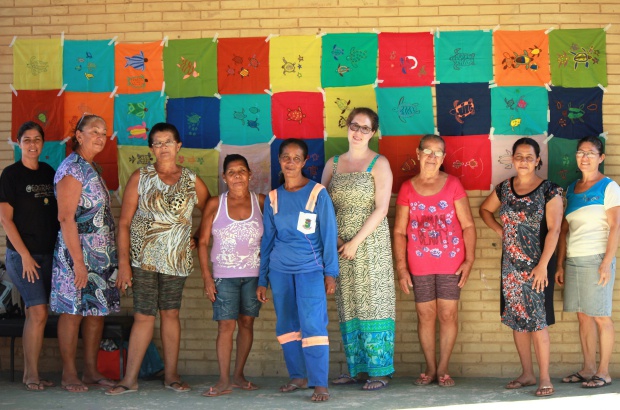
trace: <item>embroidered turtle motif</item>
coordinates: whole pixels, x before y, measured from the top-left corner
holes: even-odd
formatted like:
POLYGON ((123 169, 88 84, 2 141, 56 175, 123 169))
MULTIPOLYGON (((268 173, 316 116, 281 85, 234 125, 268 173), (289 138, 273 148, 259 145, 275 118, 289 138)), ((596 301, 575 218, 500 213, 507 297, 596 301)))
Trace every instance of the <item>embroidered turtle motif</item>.
POLYGON ((339 58, 341 56, 344 54, 344 50, 336 45, 334 43, 331 53, 335 61, 336 59, 336 62, 339 58))
POLYGON ((454 70, 460 70, 461 67, 463 67, 475 65, 475 53, 464 53, 460 52, 461 48, 454 49, 454 55, 449 58, 453 65, 454 70))
POLYGON ((258 132, 259 130, 258 126, 259 128, 258 118, 254 119, 256 120, 248 120, 247 122, 247 126, 251 128, 255 128, 258 132))
POLYGON ((515 131, 515 128, 519 127, 522 121, 522 119, 520 118, 515 118, 511 116, 510 125, 513 131, 515 131))
POLYGON ((517 106, 522 109, 525 109, 527 105, 527 103, 524 99, 523 101, 523 97, 520 97, 519 102, 518 100, 517 106))
POLYGON ((255 53, 253 56, 248 58, 248 62, 249 66, 255 68, 255 69, 258 68, 259 64, 259 62, 257 58, 255 53))
POLYGON ((345 58, 351 62, 352 67, 356 68, 358 67, 358 63, 367 58, 367 51, 363 50, 356 50, 355 47, 352 47, 349 54, 349 55, 345 58))
POLYGON ((46 62, 39 60, 34 56, 32 56, 29 61, 26 65, 31 72, 32 76, 36 76, 43 72, 47 72, 48 66, 48 62, 46 62))
POLYGON ((282 59, 284 63, 282 66, 283 71, 283 75, 285 75, 288 73, 294 73, 296 69, 296 67, 295 63, 289 62, 283 57, 282 59))
POLYGON ((255 114, 261 111, 260 110, 258 107, 250 107, 249 109, 250 113, 255 114))
POLYGON ((126 66, 125 64, 124 68, 131 67, 138 70, 144 71, 145 69, 145 63, 148 62, 148 58, 145 58, 143 51, 141 51, 137 54, 133 56, 125 56, 126 62, 126 66))
POLYGON ((455 116, 456 121, 463 125, 464 123, 463 119, 471 115, 475 115, 475 107, 474 103, 473 98, 469 98, 468 100, 461 102, 459 100, 455 100, 453 103, 454 108, 450 110, 450 114, 455 116))
POLYGON ((245 118, 247 117, 244 112, 244 107, 240 112, 234 111, 233 112, 233 118, 241 121, 242 125, 245 125, 245 118))
POLYGON ((341 115, 342 113, 343 115, 348 108, 351 102, 350 100, 346 101, 345 100, 340 98, 336 98, 335 104, 337 105, 338 109, 342 110, 341 111, 341 115))
POLYGON ((571 103, 569 101, 568 108, 568 112, 567 116, 571 121, 574 125, 575 121, 575 120, 579 120, 580 122, 584 123, 583 117, 585 114, 584 108, 584 104, 582 104, 578 107, 572 107, 571 103))
POLYGON ((514 110, 514 108, 515 102, 513 98, 512 98, 509 100, 508 101, 505 97, 504 99, 506 104, 506 108, 509 108, 510 110, 514 110))
POLYGON ((131 76, 127 77, 127 82, 130 87, 138 89, 143 88, 145 88, 148 81, 149 80, 144 77, 144 75, 141 75, 137 76, 131 76))
POLYGON ((144 119, 148 110, 146 106, 146 101, 141 102, 133 103, 128 103, 128 115, 134 115, 138 117, 139 118, 144 119))
POLYGON ((302 124, 302 120, 307 116, 303 113, 301 108, 299 105, 298 108, 294 110, 288 108, 287 119, 289 121, 294 121, 300 123, 298 124, 302 124))
MULTIPOLYGON (((578 69, 579 64, 584 64, 587 69, 589 66, 589 61, 594 59, 590 54, 593 50, 592 48, 586 52, 585 48, 581 47, 581 51, 569 51, 573 56, 574 66, 574 70, 578 69)), ((598 62, 598 58, 595 62, 594 60, 593 63, 598 62)))
POLYGON ((498 162, 505 167, 503 168, 505 169, 511 169, 512 167, 512 153, 510 150, 506 149, 505 151, 506 153, 499 156, 498 162))
POLYGON ((350 68, 346 66, 339 64, 336 71, 342 78, 344 75, 344 74, 350 71, 350 68))
POLYGON ((226 70, 227 76, 230 76, 235 75, 235 69, 231 67, 230 66, 229 64, 228 67, 226 70))
POLYGON ((401 122, 406 123, 406 119, 414 116, 415 115, 421 113, 418 107, 419 103, 406 104, 403 96, 399 101, 397 107, 391 109, 396 112, 401 122))
POLYGON ((37 116, 37 119, 43 123, 44 124, 48 123, 47 122, 47 113, 46 111, 42 111, 44 112, 40 112, 37 116))
POLYGON ((190 76, 195 78, 199 76, 200 75, 196 70, 197 63, 196 61, 192 62, 189 60, 181 56, 180 58, 180 62, 176 64, 181 70, 184 75, 182 79, 184 80, 189 78, 190 76))
POLYGON ((232 61, 233 61, 235 65, 238 64, 243 64, 243 57, 233 54, 232 61))
POLYGON ((243 67, 242 67, 239 72, 239 75, 243 78, 248 77, 250 73, 248 72, 250 71, 243 67))

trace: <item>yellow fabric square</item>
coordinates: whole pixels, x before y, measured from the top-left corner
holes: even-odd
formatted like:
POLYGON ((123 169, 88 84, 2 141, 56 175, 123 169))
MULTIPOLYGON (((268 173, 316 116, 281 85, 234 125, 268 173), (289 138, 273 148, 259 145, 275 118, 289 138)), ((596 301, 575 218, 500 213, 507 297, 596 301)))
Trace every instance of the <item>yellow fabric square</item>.
POLYGON ((370 108, 376 112, 377 108, 375 90, 372 85, 364 85, 366 86, 348 87, 333 87, 325 88, 326 101, 325 102, 325 125, 328 137, 346 137, 347 133, 346 120, 350 112, 357 107, 366 107, 370 108))
POLYGON ((62 87, 62 49, 60 39, 17 39, 13 46, 13 85, 18 90, 43 90, 58 89, 62 87))
POLYGON ((321 85, 320 71, 321 69, 321 47, 322 43, 321 38, 313 35, 311 36, 289 36, 277 37, 270 39, 269 60, 269 71, 271 87, 273 92, 290 91, 316 91, 321 85))

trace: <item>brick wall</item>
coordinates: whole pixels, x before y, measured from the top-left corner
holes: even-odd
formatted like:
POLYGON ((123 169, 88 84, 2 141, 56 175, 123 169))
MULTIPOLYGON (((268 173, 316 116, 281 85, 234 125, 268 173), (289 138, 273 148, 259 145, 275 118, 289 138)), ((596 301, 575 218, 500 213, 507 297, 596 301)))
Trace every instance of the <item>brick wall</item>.
MULTIPOLYGON (((607 33, 609 87, 604 99, 604 129, 608 132, 606 174, 617 179, 620 175, 620 145, 614 132, 620 127, 620 5, 617 0, 354 0, 225 0, 218 1, 119 0, 0 0, 0 140, 9 138, 11 114, 12 49, 7 47, 15 34, 23 38, 54 38, 64 31, 67 39, 103 39, 118 35, 119 42, 150 42, 168 36, 172 39, 211 37, 217 32, 220 37, 266 36, 272 33, 285 35, 345 32, 368 32, 375 28, 383 31, 404 32, 427 31, 439 26, 441 31, 490 28, 500 24, 502 29, 521 30, 556 28, 600 28, 610 23, 614 24, 607 33)), ((499 280, 501 243, 477 216, 477 210, 488 191, 468 191, 475 216, 478 236, 475 265, 460 301, 459 335, 452 358, 451 373, 455 376, 514 376, 520 367, 510 330, 499 322, 499 280)), ((196 272, 187 282, 181 314, 183 330, 179 370, 184 374, 218 374, 215 351, 216 322, 211 321, 212 307, 203 296, 201 276, 196 272)), ((555 377, 579 369, 581 361, 576 315, 562 313, 562 292, 558 289, 555 294, 557 323, 550 330, 552 344, 551 371, 555 377)), ((424 361, 417 339, 414 300, 397 291, 397 327, 395 364, 398 375, 413 375, 423 370, 424 361)), ((247 365, 247 375, 285 375, 286 371, 279 346, 275 338, 275 317, 272 305, 267 304, 256 322, 254 347, 247 365)), ((334 297, 329 300, 331 352, 331 373, 336 374, 346 370, 345 357, 342 351, 334 297)), ((42 369, 48 371, 61 369, 56 340, 46 340, 42 369)), ((8 144, 0 145, 0 170, 14 160, 8 144)), ((8 369, 8 339, 0 340, 0 370, 8 369)), ((620 353, 617 342, 610 370, 615 377, 620 376, 620 353)), ((620 279, 615 286, 616 319, 620 319, 620 279)), ((123 298, 124 311, 131 314, 131 299, 123 298)), ((390 212, 391 223, 393 218, 393 207, 390 212)), ((620 341, 620 326, 616 338, 620 341)), ((16 361, 21 368, 21 356, 16 361)))

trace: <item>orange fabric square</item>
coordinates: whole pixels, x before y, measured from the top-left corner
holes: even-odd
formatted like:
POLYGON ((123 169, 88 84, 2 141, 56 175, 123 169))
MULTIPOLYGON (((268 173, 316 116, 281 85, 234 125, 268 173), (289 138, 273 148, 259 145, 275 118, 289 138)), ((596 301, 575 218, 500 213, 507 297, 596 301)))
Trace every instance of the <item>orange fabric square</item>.
POLYGON ((498 85, 503 86, 532 85, 540 86, 550 82, 549 54, 548 37, 544 30, 522 31, 511 31, 499 30, 494 33, 494 54, 495 80, 498 85))
POLYGON ((393 180, 392 193, 398 193, 402 184, 403 183, 419 173, 419 163, 416 150, 422 137, 423 136, 383 136, 379 141, 379 152, 388 159, 393 176, 393 180))
POLYGON ((103 118, 107 127, 108 136, 112 135, 114 127, 114 98, 110 98, 110 93, 64 92, 64 99, 63 138, 73 136, 78 122, 85 113, 94 114, 103 118))
POLYGON ((162 89, 164 78, 162 57, 163 59, 163 48, 159 42, 140 44, 117 44, 115 52, 115 82, 118 87, 117 94, 123 94, 140 93, 152 91, 158 91, 162 89))

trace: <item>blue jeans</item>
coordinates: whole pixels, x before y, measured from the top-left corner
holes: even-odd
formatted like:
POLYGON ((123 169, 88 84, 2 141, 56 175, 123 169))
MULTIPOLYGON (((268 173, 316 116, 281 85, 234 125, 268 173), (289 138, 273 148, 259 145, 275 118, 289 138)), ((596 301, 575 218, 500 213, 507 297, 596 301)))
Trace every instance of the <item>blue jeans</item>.
POLYGON ((35 279, 34 283, 28 281, 27 277, 23 277, 23 267, 21 254, 8 248, 6 250, 6 265, 7 273, 11 280, 18 290, 27 308, 32 306, 48 304, 51 290, 52 264, 53 254, 35 254, 31 255, 40 267, 36 270, 40 279, 35 279))
POLYGON ((240 278, 214 278, 216 289, 216 299, 213 305, 213 321, 228 320, 237 320, 240 314, 252 317, 258 317, 261 305, 256 296, 256 292, 258 281, 258 277, 244 277, 240 278))

